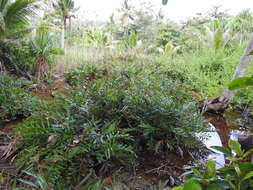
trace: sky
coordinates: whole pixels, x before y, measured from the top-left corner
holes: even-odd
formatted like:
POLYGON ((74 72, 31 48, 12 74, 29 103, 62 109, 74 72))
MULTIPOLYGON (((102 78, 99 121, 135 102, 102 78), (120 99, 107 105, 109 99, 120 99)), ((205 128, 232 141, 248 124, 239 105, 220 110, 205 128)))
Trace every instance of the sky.
MULTIPOLYGON (((228 9, 231 14, 235 14, 239 12, 244 9, 249 9, 253 10, 253 0, 168 0, 168 4, 166 6, 162 6, 161 0, 130 0, 132 3, 137 4, 141 1, 148 1, 152 2, 157 10, 162 8, 167 18, 174 21, 180 21, 193 16, 197 13, 204 13, 211 9, 212 6, 218 5, 222 7, 222 11, 228 9)), ((78 17, 81 19, 86 18, 94 20, 107 21, 110 15, 114 12, 121 6, 122 0, 75 0, 77 8, 79 6, 78 17)))

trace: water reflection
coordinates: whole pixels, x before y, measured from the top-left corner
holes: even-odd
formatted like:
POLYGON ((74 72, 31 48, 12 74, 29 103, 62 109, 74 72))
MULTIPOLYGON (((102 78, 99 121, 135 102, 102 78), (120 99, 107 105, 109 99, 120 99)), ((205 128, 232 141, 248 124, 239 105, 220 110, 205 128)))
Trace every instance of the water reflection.
POLYGON ((233 129, 229 129, 226 118, 224 116, 215 114, 205 113, 204 118, 209 122, 208 124, 210 127, 212 131, 208 133, 209 138, 203 141, 207 147, 208 148, 213 151, 207 158, 208 159, 214 160, 217 164, 217 168, 222 168, 225 164, 225 155, 211 148, 211 146, 223 146, 228 148, 228 143, 229 139, 238 140, 238 137, 245 134, 245 132, 243 131, 233 129))
POLYGON ((214 149, 211 148, 211 146, 222 146, 222 144, 221 139, 214 126, 210 123, 209 124, 213 132, 209 132, 208 136, 211 137, 204 141, 204 143, 207 147, 209 149, 213 151, 213 153, 209 154, 207 158, 209 160, 214 160, 217 164, 217 168, 223 167, 225 163, 225 159, 224 155, 214 149))

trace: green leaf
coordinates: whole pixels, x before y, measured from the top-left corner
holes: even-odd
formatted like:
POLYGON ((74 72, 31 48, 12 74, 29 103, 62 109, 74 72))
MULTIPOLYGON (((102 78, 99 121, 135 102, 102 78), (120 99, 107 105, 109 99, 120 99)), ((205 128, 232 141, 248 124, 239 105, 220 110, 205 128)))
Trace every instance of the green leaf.
POLYGON ((5 29, 5 23, 4 16, 0 11, 0 29, 4 31, 5 29))
POLYGON ((248 179, 252 177, 253 177, 253 171, 252 171, 248 173, 247 173, 242 180, 243 181, 248 179))
POLYGON ((197 176, 201 178, 203 177, 201 173, 199 172, 201 171, 196 170, 198 169, 192 168, 193 173, 197 176))
POLYGON ((236 165, 235 163, 234 168, 238 176, 241 176, 242 173, 237 163, 236 165))
POLYGON ((184 190, 184 187, 183 186, 180 186, 172 188, 172 190, 184 190))
POLYGON ((191 179, 189 180, 187 180, 184 184, 184 189, 182 190, 202 190, 202 189, 201 185, 195 180, 191 179))
POLYGON ((251 77, 240 77, 235 79, 228 85, 228 89, 230 90, 234 90, 242 88, 247 88, 245 87, 253 86, 253 78, 251 77))
POLYGON ((63 49, 57 48, 52 48, 50 53, 54 55, 64 55, 65 53, 63 49))
POLYGON ((208 176, 211 177, 215 177, 216 175, 216 165, 214 161, 210 160, 208 160, 207 163, 207 170, 206 171, 208 176))
POLYGON ((216 184, 210 184, 207 186, 207 190, 221 190, 224 189, 220 186, 216 184))
POLYGON ((238 142, 233 140, 229 140, 229 146, 238 156, 242 156, 243 154, 243 150, 242 152, 241 146, 238 142))
POLYGON ((253 50, 251 51, 250 52, 248 55, 253 55, 253 50))
POLYGON ((253 187, 253 180, 250 180, 249 183, 249 185, 252 189, 253 187))
POLYGON ((228 156, 232 156, 232 152, 226 148, 225 147, 217 146, 211 146, 211 148, 212 148, 222 153, 223 153, 228 156))

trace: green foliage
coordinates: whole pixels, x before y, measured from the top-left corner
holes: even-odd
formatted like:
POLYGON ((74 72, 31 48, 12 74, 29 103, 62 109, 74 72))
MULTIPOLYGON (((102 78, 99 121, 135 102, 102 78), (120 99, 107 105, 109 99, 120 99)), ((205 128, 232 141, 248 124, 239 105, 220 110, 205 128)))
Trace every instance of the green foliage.
MULTIPOLYGON (((75 10, 75 5, 73 0, 54 0, 53 3, 53 7, 58 16, 60 16, 61 20, 64 22, 66 22, 66 19, 69 19, 72 15, 72 11, 73 13, 76 9, 75 10)), ((63 26, 66 27, 66 26, 67 25, 63 26)))
POLYGON ((167 43, 170 42, 176 45, 176 46, 181 44, 181 40, 182 40, 181 36, 181 32, 179 26, 177 24, 173 23, 170 23, 166 24, 160 24, 156 27, 155 38, 155 42, 158 47, 162 47, 166 46, 167 43))
POLYGON ((98 80, 93 87, 91 96, 95 103, 92 107, 95 111, 96 109, 95 115, 99 117, 103 115, 105 119, 121 118, 122 122, 126 120, 129 124, 134 123, 136 124, 131 127, 131 125, 128 127, 140 135, 135 140, 137 143, 141 141, 153 151, 155 146, 159 140, 163 140, 165 145, 169 147, 181 146, 182 147, 187 147, 187 143, 181 143, 183 139, 186 141, 191 141, 195 130, 200 130, 198 129, 196 113, 192 113, 192 115, 188 115, 189 110, 195 110, 194 105, 186 102, 187 96, 182 90, 178 91, 172 88, 174 84, 164 78, 162 80, 157 74, 148 80, 139 78, 140 77, 129 79, 123 75, 119 75, 112 79, 105 81, 98 80), (174 141, 170 140, 173 135, 177 135, 174 141), (192 123, 187 122, 190 116, 192 123), (182 102, 179 104, 175 103, 178 101, 182 102), (174 122, 175 118, 177 118, 177 122, 174 122), (167 91, 171 88, 171 92, 167 91), (163 83, 158 81, 163 80, 163 83))
POLYGON ((225 48, 229 47, 229 44, 233 42, 233 41, 237 39, 232 35, 231 35, 229 30, 225 25, 224 27, 224 23, 221 22, 223 21, 217 20, 213 20, 211 23, 204 25, 205 29, 205 34, 202 40, 200 41, 206 46, 211 47, 215 50, 222 49, 220 48, 225 48))
POLYGON ((29 42, 25 40, 22 40, 20 45, 16 45, 11 43, 4 43, 4 47, 6 52, 5 56, 6 56, 12 61, 21 69, 24 71, 29 72, 31 72, 35 60, 34 56, 30 55, 32 54, 32 50, 31 46, 29 42))
POLYGON ((229 91, 230 90, 234 90, 247 87, 252 86, 253 86, 253 78, 251 77, 242 77, 234 79, 228 86, 229 91))
POLYGON ((226 160, 229 161, 229 164, 219 169, 216 169, 216 163, 210 160, 204 165, 193 167, 190 174, 185 174, 187 180, 185 181, 183 186, 174 188, 172 189, 174 190, 178 188, 184 190, 198 189, 219 190, 227 189, 228 190, 247 190, 252 188, 252 183, 253 171, 252 173, 253 166, 251 163, 243 161, 252 153, 252 149, 246 152, 241 149, 241 145, 236 141, 230 140, 229 143, 229 148, 232 150, 229 150, 223 147, 211 147, 226 154, 226 160), (232 154, 236 152, 236 155, 232 154))
POLYGON ((233 17, 229 23, 228 22, 229 27, 234 34, 238 33, 242 34, 241 37, 242 41, 243 39, 247 39, 248 36, 252 30, 253 26, 253 16, 252 12, 248 9, 247 9, 240 12, 234 18, 233 17))
POLYGON ((129 35, 125 35, 123 38, 123 43, 125 47, 129 48, 133 48, 137 45, 138 37, 138 33, 135 31, 131 31, 129 35))
POLYGON ((95 30, 87 30, 85 31, 85 35, 84 37, 86 42, 90 44, 92 44, 96 46, 106 45, 108 44, 108 40, 106 35, 105 34, 102 30, 97 29, 95 30))
POLYGON ((103 77, 106 75, 107 71, 106 69, 100 68, 93 65, 87 64, 83 64, 85 65, 82 65, 73 69, 65 74, 66 78, 66 82, 72 86, 83 86, 90 82, 90 81, 98 79, 103 77))
POLYGON ((13 37, 17 37, 19 34, 24 32, 24 30, 29 22, 28 21, 30 16, 35 15, 35 1, 33 0, 16 0, 13 2, 9 0, 1 0, 0 3, 0 23, 1 21, 0 30, 0 39, 4 39, 13 37))
POLYGON ((36 37, 31 40, 31 52, 34 57, 35 60, 33 66, 33 72, 38 80, 42 77, 46 77, 49 73, 51 70, 51 65, 52 65, 54 61, 55 55, 64 55, 64 51, 62 49, 58 48, 55 47, 55 44, 52 37, 49 33, 49 31, 44 27, 40 27, 42 28, 38 28, 36 33, 36 37))
MULTIPOLYGON (((201 140, 196 134, 206 130, 201 123, 201 117, 192 96, 198 96, 199 100, 219 95, 229 81, 243 49, 244 38, 239 42, 235 36, 241 21, 232 28, 226 15, 216 10, 209 17, 201 16, 188 20, 183 26, 173 23, 163 21, 162 14, 157 19, 152 11, 152 6, 148 9, 144 5, 138 10, 124 0, 120 23, 116 23, 117 19, 112 18, 109 26, 111 34, 106 33, 103 26, 95 26, 92 30, 90 22, 76 26, 76 33, 70 32, 68 36, 79 34, 78 45, 86 46, 93 54, 85 60, 84 58, 88 53, 87 49, 82 49, 74 43, 71 53, 74 61, 63 60, 69 68, 75 67, 64 75, 69 89, 67 94, 54 93, 51 100, 39 101, 32 95, 28 94, 18 80, 13 83, 13 79, 1 78, 0 95, 0 119, 15 119, 19 117, 29 117, 17 127, 16 132, 21 138, 19 147, 21 151, 17 157, 18 164, 28 170, 37 182, 26 181, 44 189, 98 189, 102 187, 102 181, 95 177, 106 177, 112 174, 115 168, 127 166, 132 166, 136 156, 143 151, 164 152, 180 149, 184 152, 198 148, 201 140), (148 45, 165 49, 166 56, 158 56, 148 55, 140 48, 135 48, 139 39, 144 42, 143 49, 148 45), (109 49, 104 47, 111 44, 110 40, 121 40, 122 52, 115 48, 109 49), (180 46, 180 54, 173 54, 180 46), (81 63, 78 68, 73 65, 81 63), (237 42, 235 46, 231 41, 237 42), (79 30, 79 26, 85 28, 79 30)), ((192 168, 192 176, 180 187, 173 188, 179 190, 202 189, 237 188, 251 185, 252 165, 241 162, 250 152, 244 153, 236 142, 230 141, 230 148, 238 154, 236 158, 230 150, 220 147, 214 147, 227 155, 230 165, 218 170, 212 161, 208 161, 205 166, 192 168)), ((10 58, 27 71, 31 71, 31 63, 35 62, 34 69, 35 73, 42 71, 50 72, 53 61, 54 55, 64 53, 56 48, 51 33, 47 33, 46 26, 38 29, 30 44, 25 43, 20 46, 10 48, 10 58)), ((24 23, 15 25, 7 30, 3 30, 6 24, 0 13, 0 38, 10 38, 14 33, 24 31, 28 23, 28 17, 32 12, 34 8, 31 3, 31 9, 25 9, 17 20, 24 23)), ((58 17, 64 26, 71 20, 74 10, 74 0, 56 0, 53 4, 58 17)), ((237 97, 243 104, 245 95, 248 100, 252 99, 252 95, 246 91, 237 97)), ((239 17, 246 23, 251 20, 250 15, 239 17)), ((17 0, 14 2, 29 2, 24 0, 17 0)), ((13 4, 9 0, 7 8, 13 4)), ((250 27, 244 26, 248 31, 250 27)))
MULTIPOLYGON (((18 126, 17 131, 22 138, 21 151, 18 157, 18 163, 26 168, 42 175, 49 183, 53 187, 57 186, 57 182, 66 186, 79 184, 91 171, 95 170, 100 176, 104 176, 120 165, 132 164, 136 155, 142 151, 170 151, 179 147, 184 151, 199 146, 199 139, 195 134, 206 129, 201 125, 201 120, 196 107, 180 80, 169 75, 163 65, 154 65, 152 61, 148 63, 135 63, 122 65, 122 63, 104 64, 106 65, 86 64, 66 74, 67 81, 72 87, 72 92, 66 95, 54 94, 55 99, 40 104, 29 118, 23 123, 18 126), (79 169, 82 162, 82 170, 79 169)), ((93 177, 92 177, 81 186, 87 185, 93 177)))
POLYGON ((20 80, 5 76, 0 76, 0 85, 1 83, 0 90, 0 120, 8 119, 9 120, 14 120, 20 118, 28 117, 32 112, 34 108, 36 105, 36 98, 26 92, 23 88, 24 87, 30 84, 30 82, 20 80))
POLYGON ((90 168, 95 168, 99 165, 102 166, 101 171, 107 172, 113 165, 113 160, 118 159, 131 160, 133 153, 130 144, 132 140, 131 136, 118 128, 118 121, 107 122, 97 121, 87 112, 85 103, 88 103, 88 100, 78 91, 73 93, 73 97, 59 96, 55 101, 45 102, 38 106, 36 111, 33 115, 17 128, 17 132, 23 137, 23 143, 21 146, 25 147, 20 153, 19 163, 29 168, 32 167, 35 172, 40 171, 47 180, 50 185, 51 183, 55 187, 58 183, 76 185, 90 172, 90 168), (81 171, 80 169, 80 163, 83 163, 81 171))

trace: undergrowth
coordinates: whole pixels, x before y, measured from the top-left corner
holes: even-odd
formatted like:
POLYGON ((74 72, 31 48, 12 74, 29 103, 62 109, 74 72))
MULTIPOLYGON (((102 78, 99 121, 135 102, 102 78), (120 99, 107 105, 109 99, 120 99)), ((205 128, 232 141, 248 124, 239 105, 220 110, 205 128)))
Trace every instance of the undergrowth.
POLYGON ((26 169, 42 174, 48 182, 51 188, 60 189, 67 187, 71 189, 77 189, 89 184, 91 179, 99 179, 95 176, 105 177, 111 175, 115 169, 134 164, 137 154, 143 151, 164 152, 172 151, 179 148, 185 152, 192 151, 200 145, 200 139, 194 134, 205 131, 201 123, 201 118, 189 92, 190 88, 176 77, 179 71, 168 72, 163 64, 159 63, 155 64, 152 59, 150 62, 120 63, 86 65, 73 70, 66 74, 66 79, 72 90, 67 94, 54 94, 54 99, 41 103, 27 120, 16 128, 17 133, 22 137, 21 150, 18 156, 18 163, 26 169), (80 184, 89 173, 91 178, 80 184))
POLYGON ((31 82, 26 80, 18 79, 7 76, 0 76, 0 120, 6 120, 4 119, 13 120, 20 118, 24 118, 29 116, 34 108, 35 107, 36 97, 35 97, 27 92, 24 88, 29 85, 31 85, 31 82))

